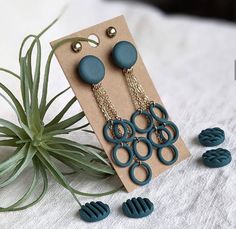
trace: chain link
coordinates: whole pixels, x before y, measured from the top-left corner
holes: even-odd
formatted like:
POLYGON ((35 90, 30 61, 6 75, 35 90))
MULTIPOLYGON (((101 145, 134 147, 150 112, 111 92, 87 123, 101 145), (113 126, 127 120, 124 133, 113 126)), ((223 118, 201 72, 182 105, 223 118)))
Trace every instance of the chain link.
POLYGON ((145 92, 142 86, 139 82, 136 76, 134 75, 133 68, 126 70, 123 71, 123 73, 126 77, 127 82, 132 100, 134 104, 136 109, 141 111, 149 108, 151 102, 145 92))
POLYGON ((104 115, 105 119, 108 121, 116 119, 119 119, 117 112, 108 95, 105 89, 103 88, 101 83, 94 85, 92 85, 92 90, 94 94, 94 96, 101 111, 104 115))

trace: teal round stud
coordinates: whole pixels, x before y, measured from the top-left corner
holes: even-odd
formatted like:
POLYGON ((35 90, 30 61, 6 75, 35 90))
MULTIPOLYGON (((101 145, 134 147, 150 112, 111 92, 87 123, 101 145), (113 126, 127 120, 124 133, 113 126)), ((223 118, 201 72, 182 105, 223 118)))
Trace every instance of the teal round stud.
POLYGON ((110 213, 110 209, 108 205, 103 203, 104 202, 99 201, 97 202, 93 202, 87 203, 84 205, 82 205, 80 211, 79 209, 79 214, 81 219, 87 222, 96 222, 105 219, 110 213))
POLYGON ((105 69, 104 65, 100 59, 95 56, 91 55, 86 55, 88 56, 83 57, 79 63, 77 67, 77 72, 82 81, 83 81, 88 84, 97 84, 103 80, 105 73, 105 69))
POLYGON ((217 168, 222 167, 230 163, 232 159, 231 154, 228 150, 220 148, 216 149, 214 149, 206 151, 202 156, 203 162, 206 166, 213 168, 217 168))
POLYGON ((163 164, 167 165, 171 165, 175 163, 177 161, 178 157, 178 152, 177 148, 173 145, 171 145, 164 147, 164 148, 168 148, 171 149, 173 155, 172 159, 168 161, 165 159, 164 158, 162 154, 163 148, 162 148, 158 148, 157 150, 157 154, 158 158, 163 164))
POLYGON ((130 218, 141 218, 145 217, 149 215, 153 212, 154 208, 154 206, 152 202, 147 198, 143 198, 140 197, 136 198, 129 199, 125 202, 122 205, 122 210, 125 216, 129 217, 130 218))
POLYGON ((136 63, 137 59, 137 51, 134 45, 131 43, 127 41, 119 41, 113 48, 112 53, 112 57, 115 64, 117 66, 122 69, 129 69, 136 63))
POLYGON ((140 162, 136 162, 130 167, 129 171, 130 179, 136 184, 141 186, 145 185, 150 182, 150 181, 152 177, 152 171, 150 167, 147 163, 143 162, 139 163, 140 162), (142 166, 146 171, 146 179, 142 181, 136 178, 135 175, 135 168, 139 166, 142 166))
POLYGON ((208 128, 204 130, 202 130, 198 137, 200 143, 204 146, 210 146, 208 147, 216 146, 222 143, 225 139, 225 134, 223 130, 218 127, 214 127, 216 128, 208 128))

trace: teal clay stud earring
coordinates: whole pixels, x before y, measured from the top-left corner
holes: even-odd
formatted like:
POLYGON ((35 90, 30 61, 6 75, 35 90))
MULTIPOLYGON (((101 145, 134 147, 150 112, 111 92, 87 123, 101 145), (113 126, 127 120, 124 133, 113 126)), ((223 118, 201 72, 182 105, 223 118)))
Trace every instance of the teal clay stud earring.
POLYGON ((141 218, 145 217, 149 215, 153 212, 154 208, 154 206, 152 202, 147 198, 143 198, 140 197, 136 198, 129 199, 125 202, 122 205, 122 210, 124 214, 125 215, 130 218, 141 218))
POLYGON ((208 128, 204 130, 202 130, 198 137, 200 143, 204 146, 210 147, 219 145, 224 142, 225 138, 225 135, 223 130, 217 127, 213 128, 208 128))
POLYGON ((80 211, 79 209, 79 214, 81 218, 82 219, 87 222, 96 222, 105 219, 110 213, 110 209, 108 205, 103 203, 104 202, 99 201, 97 202, 93 202, 87 203, 84 205, 82 205, 80 211))
POLYGON ((91 55, 88 55, 81 59, 81 60, 78 66, 77 67, 77 71, 82 81, 83 81, 88 84, 93 85, 100 83, 103 79, 105 74, 105 68, 103 64, 100 59, 96 57, 91 55))
POLYGON ((231 154, 228 150, 220 148, 217 149, 209 150, 205 152, 202 156, 203 163, 208 167, 213 168, 217 168, 222 167, 230 163, 232 159, 231 154))
POLYGON ((112 57, 114 62, 119 68, 124 69, 128 69, 132 68, 135 64, 138 56, 137 51, 133 44, 129 42, 125 41, 119 41, 114 47, 112 53, 112 57))
POLYGON ((160 161, 161 162, 166 165, 170 165, 176 162, 178 158, 178 150, 173 144, 177 141, 179 136, 179 132, 177 126, 172 122, 168 120, 169 116, 165 108, 161 104, 151 101, 146 94, 143 88, 138 79, 134 73, 134 66, 137 62, 138 56, 137 50, 133 44, 127 41, 120 41, 113 47, 112 52, 112 57, 114 64, 118 67, 122 69, 122 72, 126 79, 127 84, 129 89, 131 98, 136 110, 132 115, 130 119, 135 128, 136 132, 143 134, 147 134, 147 140, 151 143, 153 147, 157 148, 157 156, 160 161), (163 149, 165 148, 170 149, 174 157, 169 161, 165 160, 162 155, 164 153, 163 149), (137 124, 137 120, 138 116, 143 116, 146 121, 146 127, 142 128, 137 124), (158 115, 156 110, 159 110, 158 115))

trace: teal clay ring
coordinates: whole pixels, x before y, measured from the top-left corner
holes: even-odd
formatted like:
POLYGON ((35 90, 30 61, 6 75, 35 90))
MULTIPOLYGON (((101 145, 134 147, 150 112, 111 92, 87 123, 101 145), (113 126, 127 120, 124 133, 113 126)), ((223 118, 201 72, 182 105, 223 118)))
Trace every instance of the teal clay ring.
POLYGON ((165 123, 168 120, 169 116, 165 108, 161 105, 157 103, 152 103, 149 108, 149 110, 153 118, 157 121, 161 123, 165 123), (162 116, 160 117, 156 114, 154 110, 155 108, 159 110, 161 112, 162 116))
POLYGON ((213 168, 217 168, 222 167, 230 163, 232 159, 231 154, 228 150, 220 148, 216 149, 214 149, 206 151, 202 156, 203 162, 206 166, 213 168))
POLYGON ((137 60, 137 55, 138 57, 137 51, 134 45, 131 43, 127 41, 120 41, 113 47, 112 54, 112 58, 116 66, 122 69, 129 69, 133 67, 137 60))
POLYGON ((167 165, 171 165, 175 163, 177 161, 178 157, 178 152, 177 148, 173 145, 168 145, 170 146, 167 146, 163 148, 158 148, 157 150, 157 154, 158 158, 163 164, 167 165), (163 149, 164 149, 167 148, 171 149, 171 151, 173 155, 172 159, 168 161, 165 159, 164 158, 162 154, 163 153, 163 149))
POLYGON ((112 153, 112 158, 116 165, 120 167, 127 167, 132 163, 133 159, 133 152, 131 148, 128 144, 118 144, 113 148, 112 153), (118 158, 117 153, 118 155, 118 151, 121 147, 122 148, 126 150, 128 154, 129 157, 127 161, 125 162, 121 162, 118 158))
MULTIPOLYGON (((172 136, 170 132, 166 127, 161 125, 162 126, 159 126, 152 128, 152 130, 148 132, 147 136, 149 140, 153 146, 158 148, 165 147, 171 144, 171 138, 172 136), (167 134, 167 138, 165 138, 165 140, 161 143, 157 143, 153 140, 152 136, 156 131, 159 135, 161 132, 165 132, 167 134)), ((160 136, 160 137, 162 141, 161 134, 160 136)), ((163 134, 162 135, 163 137, 163 134)))
POLYGON ((201 132, 198 137, 200 143, 204 146, 210 146, 208 147, 216 146, 222 143, 225 139, 225 135, 223 130, 217 127, 213 128, 209 128, 201 131, 201 132))
POLYGON ((131 122, 132 122, 134 126, 136 131, 139 133, 146 133, 150 131, 152 129, 153 125, 153 119, 150 113, 146 111, 142 111, 138 110, 134 112, 131 117, 131 122), (135 121, 137 116, 138 116, 141 115, 145 116, 145 117, 147 121, 147 127, 142 129, 143 128, 138 127, 138 126, 135 121))
POLYGON ((152 152, 153 148, 152 145, 148 139, 143 137, 139 137, 135 139, 133 143, 133 150, 135 155, 139 160, 143 161, 147 160, 152 156, 152 152), (146 155, 144 156, 141 155, 138 151, 137 146, 139 142, 140 142, 144 143, 147 147, 148 150, 146 155))
MULTIPOLYGON (((176 142, 178 140, 179 136, 179 131, 177 126, 171 121, 167 121, 162 125, 166 127, 166 128, 169 127, 172 129, 173 133, 173 135, 171 131, 171 139, 170 143, 172 144, 176 142)), ((161 133, 163 132, 160 132, 160 136, 163 141, 166 141, 167 140, 163 134, 161 133)))
POLYGON ((123 140, 127 138, 128 132, 125 122, 121 121, 123 120, 116 119, 115 120, 109 121, 107 121, 103 128, 103 133, 104 137, 108 142, 117 144, 122 142, 123 140), (118 133, 118 129, 116 130, 114 130, 113 126, 115 125, 120 125, 123 129, 123 136, 120 136, 120 133, 118 133), (115 136, 110 136, 109 132, 113 132, 115 136), (116 137, 117 135, 118 137, 118 138, 116 137))
POLYGON ((139 163, 140 162, 135 162, 130 168, 129 172, 130 176, 130 179, 136 184, 141 186, 145 185, 150 182, 150 181, 152 177, 152 171, 150 167, 147 163, 143 162, 139 163), (135 168, 139 166, 142 166, 146 171, 146 179, 142 181, 138 180, 135 176, 135 168))
POLYGON ((79 63, 76 70, 81 80, 90 85, 97 84, 103 80, 105 73, 105 69, 104 65, 100 59, 95 56, 91 55, 86 55, 88 56, 83 57, 79 63))
POLYGON ((122 122, 126 125, 127 131, 127 137, 125 138, 120 134, 119 130, 119 126, 118 124, 114 124, 113 127, 114 133, 116 138, 122 138, 123 140, 123 142, 132 142, 135 136, 135 128, 133 124, 129 121, 125 119, 123 119, 122 122))

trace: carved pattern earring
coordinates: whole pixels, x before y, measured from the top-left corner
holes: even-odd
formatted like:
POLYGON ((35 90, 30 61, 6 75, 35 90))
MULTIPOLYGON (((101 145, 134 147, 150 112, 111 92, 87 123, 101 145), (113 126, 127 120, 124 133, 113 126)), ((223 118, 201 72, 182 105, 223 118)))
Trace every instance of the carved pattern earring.
POLYGON ((105 75, 105 68, 101 60, 95 56, 89 55, 82 58, 77 67, 77 72, 82 81, 90 85, 94 96, 99 107, 105 118, 106 122, 103 129, 103 134, 105 139, 110 143, 114 144, 111 154, 114 162, 117 166, 122 167, 130 167, 129 170, 130 179, 137 185, 145 185, 150 181, 152 176, 152 172, 150 167, 146 162, 141 163, 141 161, 146 160, 151 157, 152 151, 152 146, 149 141, 138 138, 135 137, 135 128, 132 123, 128 120, 123 119, 119 117, 117 112, 106 91, 102 85, 102 81, 105 75), (134 169, 141 164, 146 171, 146 179, 143 181, 138 180, 135 176, 134 169), (146 156, 141 156, 138 152, 136 145, 137 145, 137 141, 141 141, 145 144, 147 144, 148 152, 146 156), (118 157, 118 151, 122 148, 127 152, 128 156, 128 160, 125 162, 120 161, 118 157), (133 141, 135 142, 133 147, 133 141))
POLYGON ((170 165, 176 162, 178 158, 178 152, 177 148, 173 145, 177 140, 179 136, 179 132, 177 126, 172 122, 168 120, 169 116, 167 112, 163 106, 150 100, 146 94, 142 86, 138 80, 134 72, 134 66, 137 60, 138 56, 137 51, 134 45, 127 41, 120 41, 113 47, 112 54, 113 61, 116 66, 122 69, 122 72, 126 79, 132 101, 134 105, 136 110, 131 116, 131 121, 134 126, 136 131, 142 134, 147 134, 147 137, 153 146, 157 148, 157 156, 162 163, 166 165, 170 165), (139 127, 136 121, 138 116, 143 116, 147 120, 146 127, 144 128, 139 127), (164 148, 171 150, 173 156, 171 160, 167 161, 162 155, 164 148), (153 134, 155 134, 157 142, 153 140, 153 134), (157 109, 161 115, 159 115, 154 111, 157 109))

